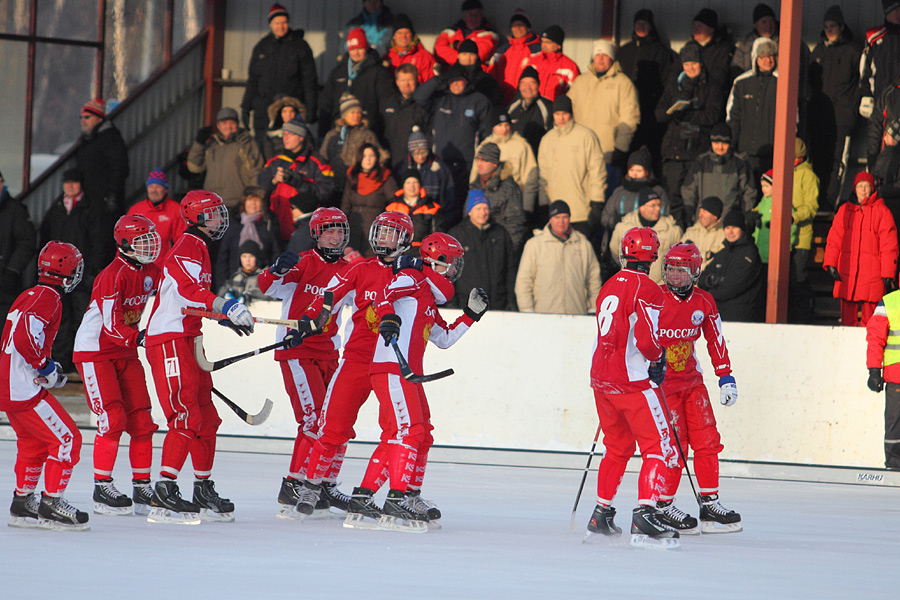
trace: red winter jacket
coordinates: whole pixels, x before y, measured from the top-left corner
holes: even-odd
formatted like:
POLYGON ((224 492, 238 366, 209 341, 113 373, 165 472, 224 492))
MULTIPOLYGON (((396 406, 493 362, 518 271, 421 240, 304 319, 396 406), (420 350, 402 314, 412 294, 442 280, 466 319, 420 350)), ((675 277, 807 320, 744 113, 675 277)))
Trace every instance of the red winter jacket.
POLYGON ((488 64, 499 42, 499 37, 487 21, 483 20, 480 28, 465 34, 465 22, 461 20, 441 32, 435 42, 434 54, 437 59, 447 66, 456 64, 458 56, 457 48, 461 42, 467 39, 473 40, 478 48, 478 55, 483 64, 488 64))
POLYGON ((550 53, 540 52, 530 58, 529 64, 537 70, 540 78, 539 94, 546 98, 552 102, 556 97, 567 93, 574 80, 580 73, 577 64, 561 52, 550 53))
POLYGON ((496 78, 500 85, 503 105, 506 106, 512 102, 517 92, 519 79, 529 59, 534 55, 540 52, 540 37, 534 32, 530 32, 522 38, 510 38, 506 44, 498 48, 488 67, 487 71, 496 78))
POLYGON ((833 297, 849 301, 879 302, 884 294, 883 278, 896 279, 898 252, 897 231, 893 217, 876 191, 860 205, 849 202, 842 204, 839 208, 827 237, 823 268, 835 266, 842 278, 834 283, 833 297))
POLYGON ((395 49, 391 41, 391 47, 383 58, 383 66, 388 69, 392 77, 395 77, 397 68, 404 64, 410 63, 417 67, 418 73, 417 82, 419 85, 427 81, 436 74, 436 62, 434 56, 428 52, 419 40, 416 37, 411 44, 411 48, 404 53, 401 53, 395 49))

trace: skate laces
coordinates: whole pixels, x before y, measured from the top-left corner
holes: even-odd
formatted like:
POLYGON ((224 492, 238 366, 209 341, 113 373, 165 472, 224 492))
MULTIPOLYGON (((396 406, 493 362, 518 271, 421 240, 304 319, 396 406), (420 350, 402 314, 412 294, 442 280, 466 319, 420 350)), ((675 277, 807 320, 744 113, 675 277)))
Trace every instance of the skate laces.
POLYGON ((716 497, 715 499, 705 502, 704 501, 704 505, 709 511, 721 516, 727 515, 730 511, 723 506, 716 497))
POLYGON ((678 508, 672 503, 665 507, 663 511, 668 517, 675 521, 682 522, 686 520, 690 515, 678 508))
POLYGON ((124 496, 114 485, 113 480, 109 480, 99 481, 95 481, 95 485, 100 488, 103 493, 113 498, 124 496))
POLYGON ((323 482, 323 490, 325 494, 335 499, 349 504, 352 498, 351 496, 339 490, 338 486, 338 482, 323 482))
POLYGON ((61 497, 52 497, 51 504, 55 511, 69 517, 75 517, 77 512, 76 508, 68 502, 65 498, 60 496, 61 497))
POLYGON ((405 499, 412 510, 419 513, 426 514, 429 509, 436 508, 436 505, 430 501, 423 499, 419 493, 407 495, 405 499))
POLYGON ((314 505, 318 500, 319 495, 316 490, 310 488, 304 485, 299 488, 298 493, 298 504, 310 504, 314 505))

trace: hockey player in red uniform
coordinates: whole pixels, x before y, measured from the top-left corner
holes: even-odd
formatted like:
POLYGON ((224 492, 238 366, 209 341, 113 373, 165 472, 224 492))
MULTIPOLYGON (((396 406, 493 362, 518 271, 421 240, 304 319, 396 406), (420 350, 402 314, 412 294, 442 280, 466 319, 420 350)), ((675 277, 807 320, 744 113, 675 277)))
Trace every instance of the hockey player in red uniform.
POLYGON ((64 386, 67 380, 60 367, 51 357, 51 349, 59 327, 62 307, 61 295, 72 291, 81 280, 84 269, 84 261, 80 252, 71 244, 50 240, 38 255, 38 284, 20 294, 11 307, 3 329, 0 350, 0 410, 4 411, 17 436, 16 487, 10 509, 9 525, 16 527, 39 527, 80 531, 89 530, 89 515, 69 504, 63 496, 80 453, 82 437, 75 423, 59 402, 48 390, 64 386), (39 498, 35 491, 43 470, 45 490, 39 498))
POLYGON ((681 477, 681 467, 669 474, 661 491, 658 506, 661 510, 660 522, 685 534, 738 532, 742 530, 740 514, 723 507, 718 501, 719 481, 718 455, 723 448, 702 373, 697 361, 695 343, 703 332, 715 374, 719 377, 720 403, 730 407, 737 401, 738 393, 722 331, 721 321, 715 301, 708 292, 694 286, 701 273, 702 255, 694 243, 677 243, 667 251, 663 266, 665 303, 659 318, 658 339, 666 349, 667 369, 662 388, 670 414, 670 420, 685 457, 689 446, 693 449, 695 471, 701 502, 699 529, 697 520, 677 508, 673 503, 681 477))
MULTIPOLYGON (((339 312, 334 316, 329 318, 318 335, 305 338, 302 345, 276 350, 274 359, 279 362, 286 390, 290 399, 298 429, 287 477, 283 479, 278 497, 279 509, 278 517, 300 518, 304 515, 295 510, 309 455, 319 433, 318 422, 328 385, 338 365, 338 351, 340 347, 339 312)), ((323 207, 314 212, 309 221, 310 232, 316 247, 300 254, 289 252, 282 254, 275 263, 259 275, 259 286, 263 293, 282 300, 282 319, 299 319, 332 279, 350 267, 350 263, 343 259, 343 252, 349 241, 349 224, 346 215, 340 209, 323 207)), ((346 511, 347 496, 338 492, 333 481, 324 483, 326 500, 319 508, 326 511, 332 504, 346 511)), ((279 340, 286 335, 290 345, 295 340, 299 341, 300 332, 295 330, 288 332, 279 327, 278 334, 279 340)))
POLYGON ((152 435, 158 428, 151 418, 151 404, 143 368, 138 358, 137 347, 143 343, 145 333, 137 328, 149 297, 158 289, 161 270, 155 263, 161 250, 161 239, 153 222, 141 215, 126 215, 119 219, 114 228, 114 237, 118 250, 116 258, 95 278, 90 303, 76 335, 73 358, 84 383, 90 410, 97 416, 97 432, 93 448, 94 474, 94 513, 115 515, 148 514, 152 492, 150 478, 152 455, 152 435), (133 480, 132 499, 115 488, 112 477, 121 435, 124 430, 130 435, 129 450, 133 480))
POLYGON ((211 271, 208 244, 222 237, 229 224, 228 211, 219 195, 203 190, 194 190, 185 195, 181 203, 181 214, 189 226, 167 256, 157 299, 148 322, 145 344, 157 395, 168 423, 168 430, 163 445, 160 477, 155 486, 147 521, 199 524, 200 520, 234 521, 232 502, 218 495, 210 478, 215 453, 216 433, 221 421, 211 400, 212 380, 210 374, 199 367, 194 354, 194 339, 201 333, 201 317, 182 315, 182 308, 211 309, 224 315, 221 322, 241 334, 252 333, 254 320, 247 308, 236 301, 218 297, 210 291, 211 271), (176 480, 189 454, 191 455, 195 477, 192 503, 182 499, 176 480))
POLYGON ((604 284, 597 299, 598 338, 592 359, 591 378, 600 424, 603 430, 606 453, 599 466, 597 504, 588 525, 588 532, 615 536, 622 531, 613 522, 615 511, 612 502, 637 441, 643 461, 638 481, 638 506, 632 514, 631 545, 670 548, 679 547, 679 533, 659 522, 659 511, 656 507, 660 491, 665 486, 667 474, 679 464, 665 415, 660 387, 665 372, 664 351, 656 335, 658 318, 664 302, 663 292, 648 276, 650 265, 658 258, 659 240, 652 228, 632 228, 623 236, 620 254, 623 269, 604 284))

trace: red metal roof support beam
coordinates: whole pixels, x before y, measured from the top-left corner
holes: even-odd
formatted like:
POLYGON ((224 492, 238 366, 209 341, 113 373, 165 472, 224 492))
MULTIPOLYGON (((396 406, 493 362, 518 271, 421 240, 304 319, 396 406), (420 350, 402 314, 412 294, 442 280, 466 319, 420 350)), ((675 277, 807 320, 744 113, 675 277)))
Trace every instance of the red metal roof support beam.
POLYGON ((802 0, 784 0, 781 5, 779 51, 777 67, 778 71, 773 167, 773 199, 770 242, 766 323, 783 323, 787 322, 788 288, 791 253, 790 234, 792 205, 794 141, 796 135, 799 79, 799 67, 801 36, 802 0))
POLYGON ((221 88, 217 81, 223 65, 226 3, 213 0, 206 0, 205 7, 206 26, 208 30, 207 45, 204 72, 206 95, 205 111, 206 125, 212 125, 215 121, 215 116, 221 105, 221 88))
POLYGON ((98 3, 98 12, 97 39, 99 46, 95 60, 95 77, 93 93, 93 97, 98 98, 103 98, 103 86, 105 62, 105 36, 106 14, 106 0, 100 0, 98 3))

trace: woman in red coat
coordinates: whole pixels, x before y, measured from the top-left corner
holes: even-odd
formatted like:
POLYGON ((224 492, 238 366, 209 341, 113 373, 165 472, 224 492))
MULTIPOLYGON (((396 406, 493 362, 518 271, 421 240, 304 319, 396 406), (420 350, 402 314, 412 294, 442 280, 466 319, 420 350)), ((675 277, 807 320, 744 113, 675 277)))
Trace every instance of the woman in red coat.
POLYGON ((875 180, 871 174, 861 171, 854 180, 855 195, 839 207, 827 237, 823 266, 835 281, 833 296, 841 300, 841 324, 851 326, 865 326, 882 296, 896 288, 898 251, 898 243, 896 226, 892 215, 875 189, 875 180))

